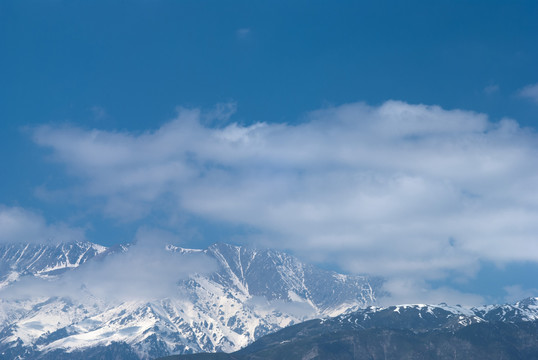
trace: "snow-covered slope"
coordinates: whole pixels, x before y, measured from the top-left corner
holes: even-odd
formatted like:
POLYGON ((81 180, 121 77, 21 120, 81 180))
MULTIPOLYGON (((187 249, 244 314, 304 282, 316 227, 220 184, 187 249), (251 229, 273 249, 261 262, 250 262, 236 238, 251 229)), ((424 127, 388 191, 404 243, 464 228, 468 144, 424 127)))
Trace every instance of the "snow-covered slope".
MULTIPOLYGON (((0 300, 0 354, 27 359, 45 357, 49 354, 68 353, 118 343, 126 343, 142 358, 151 358, 168 354, 207 351, 230 351, 237 350, 268 333, 303 320, 340 314, 352 308, 364 307, 374 303, 379 281, 360 276, 347 276, 301 263, 298 259, 284 253, 270 250, 257 250, 225 244, 215 244, 204 250, 185 249, 169 245, 165 248, 171 254, 204 254, 218 264, 216 270, 205 274, 194 273, 180 281, 176 295, 150 300, 113 301, 97 297, 88 289, 82 287, 83 296, 58 296, 23 299, 13 298, 0 300)), ((5 291, 9 291, 12 282, 25 277, 63 277, 57 272, 81 268, 114 252, 88 242, 47 246, 41 245, 7 245, 2 248, 5 254, 2 261, 5 291)))
POLYGON ((416 331, 428 331, 438 329, 445 329, 454 330, 477 323, 496 322, 512 323, 532 321, 538 321, 538 298, 532 297, 511 304, 482 306, 469 308, 460 306, 451 306, 444 304, 436 305, 412 304, 383 307, 369 306, 365 308, 340 315, 336 317, 324 320, 328 324, 332 324, 339 327, 343 324, 360 329, 371 328, 381 328, 402 329, 416 331))
POLYGON ((39 244, 41 243, 27 244, 18 243, 12 244, 0 244, 0 288, 7 286, 21 277, 30 275, 44 278, 57 275, 66 270, 78 267, 79 265, 96 256, 103 253, 108 249, 104 247, 93 243, 79 242, 51 244, 39 244))
POLYGON ((380 282, 360 276, 350 276, 320 269, 313 266, 301 263, 297 258, 284 253, 271 250, 256 250, 225 244, 216 244, 203 251, 219 261, 219 270, 208 277, 209 280, 225 288, 250 297, 261 297, 270 301, 292 301, 311 306, 316 313, 324 316, 337 314, 352 306, 364 307, 375 302, 375 296, 372 286, 378 287, 380 282))
POLYGON ((512 304, 498 305, 497 306, 493 305, 485 306, 474 309, 476 314, 489 321, 501 321, 505 322, 526 321, 538 321, 538 297, 530 297, 512 304))
POLYGON ((68 244, 17 244, 0 246, 0 277, 3 287, 0 302, 0 358, 37 359, 88 358, 93 351, 114 351, 114 358, 153 358, 169 354, 238 350, 264 335, 308 319, 323 318, 322 323, 335 329, 343 326, 360 329, 385 326, 415 331, 438 329, 456 330, 480 322, 538 321, 538 298, 529 298, 513 304, 466 308, 458 306, 417 304, 382 307, 373 306, 381 285, 379 280, 339 274, 302 263, 295 257, 274 250, 258 250, 225 244, 215 244, 206 249, 186 249, 170 245, 165 246, 166 253, 175 256, 201 255, 211 259, 217 266, 209 272, 192 272, 177 283, 177 290, 172 295, 149 299, 102 298, 84 286, 88 275, 107 261, 113 262, 132 252, 127 246, 110 249, 89 243, 77 242, 68 244), (17 297, 14 290, 28 278, 46 283, 61 283, 62 279, 78 272, 86 276, 80 278, 81 286, 74 295, 17 297))
MULTIPOLYGON (((275 360, 320 359, 334 360, 341 359, 439 359, 443 360, 456 359, 487 359, 504 360, 538 359, 538 321, 534 320, 538 298, 529 298, 513 304, 489 306, 477 308, 465 308, 458 306, 413 304, 393 306, 382 308, 370 307, 331 318, 307 321, 265 336, 240 351, 229 354, 203 354, 196 358, 202 360, 245 360, 258 359, 275 360), (508 313, 515 315, 507 318, 508 313), (479 315, 489 318, 487 321, 479 315)), ((185 356, 178 355, 167 359, 188 360, 185 356)))

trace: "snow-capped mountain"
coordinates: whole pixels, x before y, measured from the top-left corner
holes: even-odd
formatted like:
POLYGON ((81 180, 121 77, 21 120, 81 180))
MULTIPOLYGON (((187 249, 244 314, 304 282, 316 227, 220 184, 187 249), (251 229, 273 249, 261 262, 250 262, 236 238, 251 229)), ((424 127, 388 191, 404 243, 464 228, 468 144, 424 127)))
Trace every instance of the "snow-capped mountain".
POLYGON ((526 321, 538 321, 538 297, 530 297, 512 304, 507 304, 499 306, 486 306, 474 309, 477 315, 488 321, 501 321, 505 322, 526 321))
POLYGON ((74 242, 72 243, 44 244, 40 243, 26 244, 19 243, 11 244, 0 244, 0 288, 7 286, 18 279, 22 276, 29 275, 44 278, 60 274, 64 271, 75 268, 90 259, 105 252, 108 249, 99 245, 87 242, 74 242))
MULTIPOLYGON (((529 298, 513 304, 484 306, 476 308, 466 308, 459 306, 414 304, 385 307, 381 308, 373 306, 330 318, 310 320, 265 336, 245 348, 230 354, 200 354, 197 358, 201 360, 251 360, 258 359, 271 360, 304 359, 443 359, 538 359, 538 298, 529 298)), ((181 356, 167 358, 167 360, 187 359, 181 356)))
POLYGON ((97 295, 86 284, 88 270, 100 262, 115 261, 132 251, 126 247, 113 250, 90 243, 78 242, 69 244, 47 245, 5 245, 0 248, 0 277, 3 281, 3 294, 9 294, 28 278, 46 278, 42 282, 60 282, 69 274, 71 279, 78 279, 76 273, 86 274, 74 295, 24 297, 8 296, 0 300, 0 355, 9 358, 64 358, 86 356, 93 351, 122 351, 124 358, 152 358, 169 354, 238 350, 264 335, 295 323, 314 318, 338 315, 350 309, 364 307, 375 303, 375 296, 380 287, 380 281, 360 276, 343 275, 301 263, 297 258, 281 252, 270 250, 257 250, 225 244, 215 244, 206 249, 185 249, 170 245, 166 246, 166 253, 181 255, 200 255, 211 259, 217 265, 212 271, 191 273, 177 283, 177 290, 172 295, 160 298, 111 300, 97 295))
POLYGON ((490 305, 475 307, 450 306, 446 304, 435 305, 417 304, 412 304, 383 307, 371 306, 324 320, 328 324, 347 324, 352 327, 362 328, 381 327, 389 327, 395 329, 403 329, 417 332, 441 329, 454 330, 474 324, 490 322, 495 323, 499 322, 508 323, 538 321, 538 297, 531 297, 511 304, 490 305))

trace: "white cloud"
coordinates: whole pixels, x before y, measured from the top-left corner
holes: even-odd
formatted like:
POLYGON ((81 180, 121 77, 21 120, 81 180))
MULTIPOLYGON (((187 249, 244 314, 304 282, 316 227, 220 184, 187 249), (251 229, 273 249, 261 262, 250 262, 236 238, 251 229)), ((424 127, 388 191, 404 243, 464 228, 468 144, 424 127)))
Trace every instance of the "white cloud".
POLYGON ((23 242, 27 243, 42 242, 52 242, 52 243, 84 240, 84 231, 79 228, 74 228, 62 223, 48 224, 42 215, 19 207, 12 207, 0 206, 0 243, 8 243, 23 242))
POLYGON ((76 299, 81 302, 88 301, 92 302, 96 299, 112 301, 153 300, 171 297, 182 297, 181 288, 177 286, 179 281, 193 274, 202 274, 211 272, 217 269, 217 264, 213 259, 202 253, 185 254, 176 252, 167 251, 165 247, 169 242, 178 242, 173 236, 165 232, 149 229, 140 229, 137 234, 135 244, 130 246, 128 251, 115 253, 102 258, 91 261, 72 271, 66 272, 57 279, 52 280, 26 277, 0 292, 1 297, 17 299, 58 296, 64 296, 76 299))
POLYGON ((460 292, 456 290, 446 287, 442 287, 434 289, 423 281, 411 278, 400 278, 396 277, 388 280, 384 285, 384 290, 388 292, 390 296, 380 298, 380 305, 384 306, 388 306, 396 304, 435 304, 446 303, 454 305, 471 306, 477 306, 486 304, 484 298, 478 295, 460 292))
POLYGON ((536 84, 531 84, 526 86, 519 91, 518 94, 521 97, 526 98, 534 102, 538 103, 538 83, 536 84))
POLYGON ((535 189, 538 178, 537 155, 538 143, 536 134, 507 119, 494 124, 483 114, 459 110, 445 110, 436 106, 414 105, 396 101, 389 101, 377 107, 354 103, 312 112, 298 125, 258 123, 246 126, 233 123, 223 127, 211 127, 199 110, 180 109, 178 117, 158 129, 140 134, 48 126, 36 128, 33 136, 37 143, 52 150, 54 159, 66 165, 69 173, 80 179, 83 196, 102 199, 106 202, 105 212, 110 216, 126 219, 142 218, 154 211, 195 214, 203 218, 252 227, 260 231, 259 243, 271 247, 290 249, 302 256, 320 261, 336 262, 348 270, 390 276, 394 275, 437 280, 453 270, 469 277, 476 272, 480 259, 501 263, 516 261, 538 261, 538 196, 535 189))
POLYGON ((529 297, 535 297, 538 293, 538 289, 534 288, 524 288, 520 285, 510 285, 512 286, 507 286, 502 289, 507 293, 504 299, 505 303, 512 303, 523 299, 529 297))
POLYGON ((299 301, 287 301, 275 299, 276 300, 267 300, 266 298, 259 296, 253 296, 246 301, 247 306, 248 306, 257 312, 270 312, 275 311, 289 314, 301 319, 310 319, 316 316, 316 310, 311 303, 299 301))

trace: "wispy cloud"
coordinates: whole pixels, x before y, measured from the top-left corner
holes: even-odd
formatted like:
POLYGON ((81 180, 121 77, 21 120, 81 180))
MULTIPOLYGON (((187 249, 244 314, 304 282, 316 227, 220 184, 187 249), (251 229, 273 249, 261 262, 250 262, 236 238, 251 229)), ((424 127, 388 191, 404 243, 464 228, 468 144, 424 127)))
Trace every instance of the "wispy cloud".
POLYGON ((499 92, 500 88, 500 86, 496 84, 492 84, 487 86, 483 89, 484 93, 490 95, 499 92))
POLYGON ((90 108, 90 109, 94 119, 97 120, 102 120, 107 118, 108 116, 108 114, 105 108, 101 106, 97 105, 95 105, 90 108))
POLYGON ((533 84, 525 86, 525 87, 520 90, 519 89, 518 95, 521 97, 526 98, 536 103, 538 103, 538 82, 537 84, 533 84))
POLYGON ((18 207, 12 207, 0 206, 0 243, 10 243, 23 242, 27 243, 44 242, 48 242, 55 243, 71 241, 84 240, 84 230, 79 228, 74 228, 62 223, 49 224, 43 216, 37 213, 18 207))
POLYGON ((525 289, 520 285, 513 285, 511 286, 507 286, 503 288, 506 293, 506 295, 504 299, 507 303, 511 303, 529 297, 534 297, 538 293, 538 289, 534 288, 535 289, 525 289))
POLYGON ((238 39, 243 39, 247 38, 250 34, 251 33, 251 29, 249 28, 241 28, 237 30, 236 31, 236 35, 238 39))
POLYGON ((452 270, 469 277, 477 270, 480 259, 503 263, 517 261, 538 261, 538 197, 535 190, 538 170, 533 164, 537 159, 538 141, 536 134, 507 119, 493 123, 483 114, 459 110, 445 110, 439 107, 389 101, 375 108, 358 102, 308 113, 307 120, 297 125, 258 123, 243 126, 235 123, 222 127, 210 127, 199 109, 180 109, 178 117, 158 129, 139 134, 49 126, 35 128, 33 134, 37 144, 52 149, 54 158, 80 179, 83 196, 105 200, 106 215, 126 219, 142 218, 154 212, 195 214, 203 218, 256 228, 261 234, 257 240, 266 246, 291 249, 306 258, 337 262, 349 271, 423 278, 441 278, 452 270))
POLYGON ((387 306, 397 304, 423 303, 432 304, 438 304, 443 302, 455 305, 457 304, 465 306, 476 306, 485 304, 484 298, 479 295, 461 292, 451 288, 447 287, 432 288, 429 284, 422 279, 408 277, 404 278, 400 277, 394 277, 385 282, 383 286, 385 291, 390 295, 380 298, 380 304, 387 306))
POLYGON ((186 278, 190 275, 208 273, 217 269, 217 264, 213 259, 202 253, 187 254, 167 251, 165 246, 171 238, 169 234, 149 229, 140 229, 137 234, 134 244, 129 247, 128 251, 109 255, 102 259, 95 259, 84 264, 75 270, 67 272, 55 280, 26 277, 0 292, 3 298, 11 298, 18 299, 42 297, 61 296, 69 297, 81 302, 87 301, 94 302, 96 298, 101 300, 116 301, 151 300, 183 296, 177 282, 186 278))

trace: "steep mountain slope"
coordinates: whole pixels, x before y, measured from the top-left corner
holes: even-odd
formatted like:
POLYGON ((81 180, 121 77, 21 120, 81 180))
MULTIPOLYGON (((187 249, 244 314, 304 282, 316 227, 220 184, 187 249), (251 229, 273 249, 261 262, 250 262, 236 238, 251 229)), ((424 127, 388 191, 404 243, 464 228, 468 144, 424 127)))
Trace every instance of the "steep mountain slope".
POLYGON ((538 359, 538 298, 529 298, 515 304, 491 306, 468 309, 457 306, 405 305, 382 308, 371 307, 325 320, 311 320, 279 331, 262 338, 240 351, 230 354, 198 354, 194 356, 184 356, 168 357, 169 360, 192 359, 215 359, 232 360, 257 359, 400 359, 538 359))
MULTIPOLYGON (((270 250, 257 250, 224 244, 215 244, 204 250, 184 249, 170 245, 166 246, 167 253, 178 255, 177 261, 183 261, 185 255, 200 254, 212 259, 217 264, 216 270, 205 274, 193 273, 178 282, 176 292, 164 298, 112 300, 99 297, 85 286, 82 278, 78 296, 67 295, 24 299, 14 298, 0 300, 0 354, 10 357, 31 358, 65 358, 71 355, 75 358, 98 350, 102 353, 123 351, 126 357, 152 358, 173 353, 188 353, 206 351, 235 351, 268 333, 307 319, 339 314, 352 308, 364 307, 373 303, 380 281, 358 276, 346 276, 301 263, 298 259, 284 253, 270 250)), ((76 279, 77 273, 96 261, 116 261, 131 251, 125 248, 114 251, 88 243, 74 243, 35 248, 18 245, 18 250, 7 250, 11 255, 6 257, 4 274, 18 274, 6 280, 7 291, 14 286, 9 284, 29 277, 61 280, 67 274, 76 279), (36 252, 48 254, 39 256, 36 252)))
POLYGON ((35 276, 43 278, 58 275, 69 269, 75 268, 98 255, 106 252, 107 248, 93 243, 79 241, 70 243, 44 244, 40 243, 28 244, 19 243, 11 244, 0 244, 0 288, 7 286, 18 279, 22 276, 35 276))
POLYGON ((358 276, 351 276, 323 270, 310 265, 301 263, 297 258, 284 253, 271 250, 257 250, 225 244, 216 244, 211 246, 203 252, 215 258, 219 263, 219 270, 209 276, 209 280, 226 288, 245 295, 261 297, 270 301, 279 300, 299 302, 309 306, 317 313, 323 316, 338 314, 354 306, 364 307, 375 302, 374 287, 378 290, 380 286, 380 280, 358 276))

